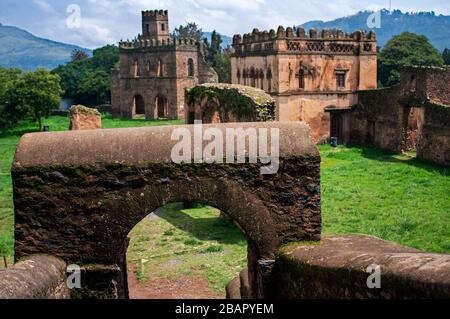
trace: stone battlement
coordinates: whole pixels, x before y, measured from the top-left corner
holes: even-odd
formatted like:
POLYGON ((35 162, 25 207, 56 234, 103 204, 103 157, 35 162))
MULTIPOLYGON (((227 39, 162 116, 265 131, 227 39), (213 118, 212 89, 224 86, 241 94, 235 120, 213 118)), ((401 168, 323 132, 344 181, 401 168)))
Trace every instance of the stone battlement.
POLYGON ((153 17, 157 18, 168 17, 168 10, 145 10, 147 11, 142 11, 142 16, 145 17, 153 17))
POLYGON ((363 31, 356 31, 350 34, 346 33, 341 30, 334 29, 330 30, 325 29, 319 32, 318 30, 312 29, 307 33, 304 28, 299 28, 295 31, 292 27, 285 28, 280 26, 277 31, 273 30, 267 31, 261 31, 254 29, 252 33, 248 33, 243 35, 234 35, 233 42, 234 54, 239 55, 252 52, 271 51, 291 51, 314 52, 347 53, 355 54, 366 53, 376 54, 376 33, 371 30, 368 34, 363 31))
POLYGON ((158 47, 163 48, 172 47, 177 47, 181 46, 186 47, 197 48, 200 43, 196 39, 192 38, 170 38, 166 40, 148 39, 141 37, 143 36, 138 36, 137 38, 131 41, 127 40, 128 41, 119 41, 119 49, 128 49, 149 48, 151 47, 154 48, 158 47))

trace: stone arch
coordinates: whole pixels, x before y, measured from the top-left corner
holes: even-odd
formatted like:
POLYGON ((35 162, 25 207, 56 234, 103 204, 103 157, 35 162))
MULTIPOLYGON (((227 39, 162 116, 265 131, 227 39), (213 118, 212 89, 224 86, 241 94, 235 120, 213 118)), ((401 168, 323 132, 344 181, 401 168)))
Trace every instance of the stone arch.
MULTIPOLYGON (((319 180, 320 156, 311 138, 308 126, 303 123, 262 122, 258 123, 235 123, 204 125, 202 129, 217 128, 224 136, 229 128, 279 130, 279 173, 261 176, 262 163, 222 164, 177 164, 172 161, 172 148, 179 142, 170 139, 175 130, 180 128, 194 137, 193 125, 86 131, 54 132, 46 134, 25 134, 19 143, 13 165, 15 224, 15 256, 17 260, 27 255, 41 253, 58 256, 67 262, 80 265, 83 270, 82 289, 72 291, 73 297, 125 297, 124 270, 122 266, 125 238, 135 225, 150 212, 170 202, 198 202, 216 207, 228 214, 245 232, 248 242, 248 261, 250 285, 253 297, 266 296, 265 284, 271 275, 269 269, 279 245, 289 242, 320 239, 320 195, 319 180)), ((203 140, 203 148, 209 143, 203 140)))
POLYGON ((143 95, 138 94, 133 97, 132 106, 133 109, 132 114, 135 115, 140 115, 145 114, 145 102, 142 96, 143 95))
POLYGON ((193 77, 195 75, 194 62, 192 58, 189 58, 187 64, 187 72, 189 77, 193 77))
POLYGON ((163 95, 159 94, 155 97, 154 116, 155 119, 160 118, 167 118, 169 115, 168 99, 163 95))

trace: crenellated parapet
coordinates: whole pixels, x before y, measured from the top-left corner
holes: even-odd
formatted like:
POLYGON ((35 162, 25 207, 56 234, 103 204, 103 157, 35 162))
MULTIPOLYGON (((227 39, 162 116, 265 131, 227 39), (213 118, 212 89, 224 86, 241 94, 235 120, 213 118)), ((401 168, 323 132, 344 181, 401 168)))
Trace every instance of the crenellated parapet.
POLYGON ((142 16, 145 17, 152 17, 159 18, 168 17, 168 10, 145 10, 147 11, 142 11, 142 16))
POLYGON ((163 39, 161 40, 153 38, 145 38, 140 35, 133 40, 119 41, 119 48, 123 50, 143 49, 147 48, 160 49, 169 48, 174 49, 180 48, 190 49, 197 49, 200 44, 200 42, 193 38, 186 38, 182 37, 174 38, 163 39))
POLYGON ((242 35, 234 35, 233 40, 234 56, 260 54, 263 52, 280 52, 284 51, 289 52, 334 53, 351 54, 376 54, 376 36, 375 32, 371 31, 367 33, 363 31, 356 31, 352 33, 346 33, 342 30, 334 29, 330 30, 326 29, 319 31, 316 29, 312 29, 307 32, 304 28, 295 28, 289 27, 285 29, 283 26, 279 26, 277 30, 261 31, 255 29, 250 33, 242 35))

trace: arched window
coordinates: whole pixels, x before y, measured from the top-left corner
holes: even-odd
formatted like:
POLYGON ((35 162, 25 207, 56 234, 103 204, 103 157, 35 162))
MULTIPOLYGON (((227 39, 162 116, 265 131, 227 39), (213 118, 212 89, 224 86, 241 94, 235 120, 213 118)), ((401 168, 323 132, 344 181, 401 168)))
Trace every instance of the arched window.
POLYGON ((147 75, 150 75, 151 70, 151 66, 150 61, 147 61, 146 67, 147 75))
POLYGON ((163 65, 161 60, 159 58, 157 66, 157 75, 158 77, 162 77, 163 75, 163 65))
POLYGON ((299 78, 299 88, 301 89, 305 89, 305 73, 303 69, 300 69, 299 72, 298 76, 299 78))
POLYGON ((133 65, 133 73, 134 77, 140 77, 140 68, 138 59, 135 59, 133 65))
POLYGON ((256 86, 256 78, 255 69, 252 67, 250 70, 251 86, 254 87, 256 86))
POLYGON ((272 89, 272 74, 271 69, 268 69, 266 76, 268 84, 268 90, 266 91, 270 92, 272 89))
POLYGON ((260 83, 258 84, 260 84, 260 88, 263 89, 264 89, 264 73, 262 69, 260 69, 259 72, 260 83))
POLYGON ((193 75, 194 77, 194 63, 192 59, 190 57, 188 60, 188 76, 192 77, 193 75))

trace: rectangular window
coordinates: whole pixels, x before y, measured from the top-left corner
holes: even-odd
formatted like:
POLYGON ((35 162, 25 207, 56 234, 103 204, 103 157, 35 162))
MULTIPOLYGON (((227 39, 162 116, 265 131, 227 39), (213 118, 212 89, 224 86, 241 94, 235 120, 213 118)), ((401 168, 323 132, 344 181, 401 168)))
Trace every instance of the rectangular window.
POLYGON ((148 24, 146 24, 146 34, 149 35, 150 35, 150 25, 148 24))
POLYGON ((165 25, 163 22, 161 25, 161 30, 164 31, 165 31, 165 25))
POLYGON ((344 89, 346 86, 346 74, 343 72, 339 72, 337 73, 336 74, 336 78, 337 88, 340 89, 344 89))

